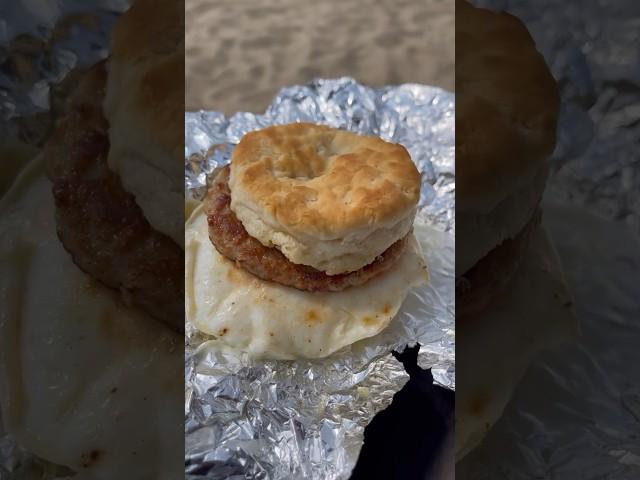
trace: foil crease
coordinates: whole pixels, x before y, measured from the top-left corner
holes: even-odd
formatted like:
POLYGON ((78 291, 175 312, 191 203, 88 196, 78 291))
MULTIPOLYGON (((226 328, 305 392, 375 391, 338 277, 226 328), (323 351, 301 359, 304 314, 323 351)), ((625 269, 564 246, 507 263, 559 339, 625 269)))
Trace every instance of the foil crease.
POLYGON ((420 343, 419 366, 432 369, 436 382, 455 389, 454 276, 454 250, 453 233, 455 228, 454 95, 438 88, 411 84, 375 89, 368 88, 349 78, 317 80, 308 85, 283 88, 264 114, 238 113, 228 118, 217 112, 192 112, 185 115, 185 185, 188 196, 200 200, 206 190, 207 176, 215 168, 228 163, 234 147, 245 133, 270 125, 306 121, 378 136, 406 146, 422 175, 422 193, 416 222, 429 226, 428 233, 420 239, 424 246, 431 278, 428 286, 412 291, 399 314, 381 334, 348 347, 325 359, 309 361, 253 361, 244 354, 216 347, 188 324, 186 332, 185 458, 187 478, 343 479, 349 477, 362 445, 364 429, 376 413, 388 406, 393 396, 408 381, 408 374, 389 352, 420 343))

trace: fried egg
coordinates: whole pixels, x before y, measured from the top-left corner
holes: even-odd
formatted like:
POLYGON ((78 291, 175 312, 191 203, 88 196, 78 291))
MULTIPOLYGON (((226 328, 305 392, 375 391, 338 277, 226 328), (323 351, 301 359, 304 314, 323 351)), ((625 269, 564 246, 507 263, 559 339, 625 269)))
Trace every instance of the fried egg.
POLYGON ((183 361, 182 338, 157 321, 123 304, 119 295, 91 279, 76 266, 56 236, 51 186, 42 173, 41 165, 35 164, 23 173, 0 206, 3 218, 0 225, 0 402, 5 429, 26 449, 44 459, 78 472, 79 478, 94 479, 135 478, 173 479, 183 478, 183 361))
POLYGON ((397 314, 411 289, 427 282, 428 274, 420 245, 413 234, 403 255, 389 270, 363 285, 340 292, 308 292, 261 280, 246 272, 218 253, 209 239, 207 221, 202 207, 197 207, 186 224, 185 258, 186 318, 196 328, 227 345, 247 352, 254 358, 289 359, 325 357, 348 345, 381 332, 397 314))

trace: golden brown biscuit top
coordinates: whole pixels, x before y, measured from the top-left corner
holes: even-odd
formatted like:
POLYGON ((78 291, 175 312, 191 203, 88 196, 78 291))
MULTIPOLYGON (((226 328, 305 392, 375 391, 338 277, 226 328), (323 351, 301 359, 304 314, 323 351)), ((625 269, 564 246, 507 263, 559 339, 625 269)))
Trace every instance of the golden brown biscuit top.
POLYGON ((532 177, 554 148, 559 99, 557 85, 525 26, 515 17, 506 13, 497 13, 474 7, 464 0, 458 0, 456 4, 456 178, 456 208, 485 211, 490 209, 532 177))
POLYGON ((405 148, 376 137, 364 136, 328 127, 305 123, 269 127, 246 134, 233 152, 230 183, 233 199, 252 209, 257 209, 289 231, 316 236, 321 239, 340 239, 360 230, 393 225, 413 212, 419 199, 420 187, 420 175, 405 148))
POLYGON ((184 9, 182 3, 171 0, 136 0, 130 9, 121 16, 114 28, 111 42, 110 75, 114 74, 119 77, 118 88, 123 90, 120 94, 127 106, 140 116, 161 146, 168 152, 175 153, 178 160, 182 161, 183 152, 184 78, 184 9))

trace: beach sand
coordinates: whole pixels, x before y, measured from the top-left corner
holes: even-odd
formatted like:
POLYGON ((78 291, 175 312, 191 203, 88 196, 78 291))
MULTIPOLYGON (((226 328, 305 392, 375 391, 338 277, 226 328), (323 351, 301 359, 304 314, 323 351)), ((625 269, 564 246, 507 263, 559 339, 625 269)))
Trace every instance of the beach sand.
POLYGON ((224 111, 228 114, 239 111, 262 112, 281 87, 293 84, 304 84, 317 77, 328 78, 350 76, 366 85, 377 86, 412 82, 439 86, 452 90, 454 83, 454 1, 449 0, 264 0, 186 0, 186 110, 204 109, 224 111))

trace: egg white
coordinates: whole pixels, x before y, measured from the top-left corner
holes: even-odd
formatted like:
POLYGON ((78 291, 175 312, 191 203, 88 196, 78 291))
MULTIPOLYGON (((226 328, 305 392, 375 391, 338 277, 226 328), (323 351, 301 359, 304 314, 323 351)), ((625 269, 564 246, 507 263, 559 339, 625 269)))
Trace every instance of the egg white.
POLYGON ((557 256, 544 228, 538 227, 532 237, 532 243, 512 280, 508 290, 486 310, 471 318, 466 318, 457 324, 456 333, 456 407, 455 448, 458 461, 480 443, 492 426, 500 417, 527 368, 542 350, 552 348, 576 336, 577 325, 570 303, 570 299, 557 256))
POLYGON ((397 313, 410 290, 427 281, 428 275, 420 246, 413 235, 405 252, 391 269, 363 285, 340 292, 307 292, 261 280, 237 267, 217 252, 209 239, 206 217, 200 205, 193 213, 186 225, 185 262, 186 318, 199 330, 216 338, 227 345, 247 352, 256 358, 288 359, 325 357, 342 348, 359 340, 373 336, 383 330, 397 313))
POLYGON ((40 163, 35 163, 25 172, 1 204, 0 243, 0 401, 5 427, 23 447, 48 461, 68 467, 88 479, 137 478, 172 479, 183 478, 183 360, 182 339, 158 322, 122 304, 119 295, 94 281, 78 269, 60 243, 56 235, 50 183, 45 179, 40 163))

